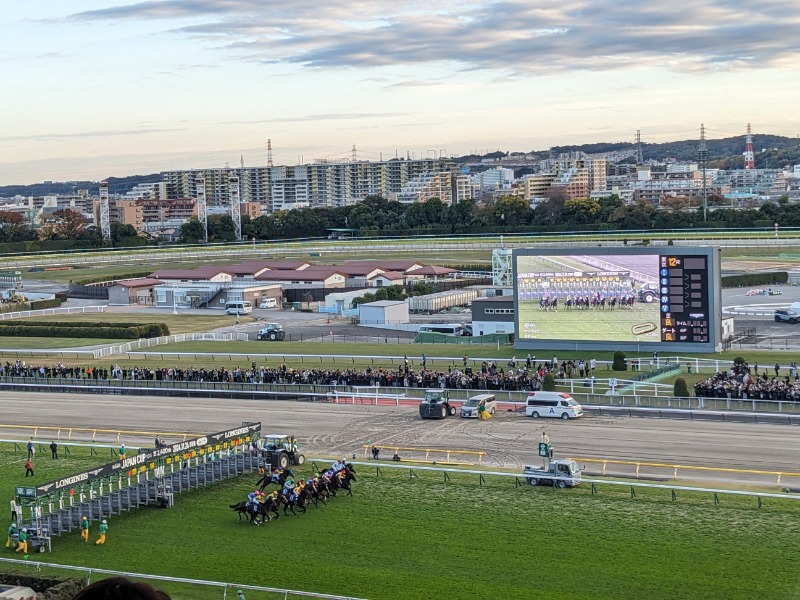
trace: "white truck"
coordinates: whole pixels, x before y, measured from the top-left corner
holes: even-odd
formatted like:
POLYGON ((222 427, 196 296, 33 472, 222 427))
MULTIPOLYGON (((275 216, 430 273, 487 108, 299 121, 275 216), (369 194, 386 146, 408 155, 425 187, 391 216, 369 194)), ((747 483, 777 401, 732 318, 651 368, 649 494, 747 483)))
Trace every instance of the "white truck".
POLYGON ((523 474, 529 484, 533 486, 542 485, 556 486, 560 488, 573 487, 579 485, 581 478, 581 471, 576 461, 559 459, 550 461, 547 468, 529 465, 524 466, 523 474))

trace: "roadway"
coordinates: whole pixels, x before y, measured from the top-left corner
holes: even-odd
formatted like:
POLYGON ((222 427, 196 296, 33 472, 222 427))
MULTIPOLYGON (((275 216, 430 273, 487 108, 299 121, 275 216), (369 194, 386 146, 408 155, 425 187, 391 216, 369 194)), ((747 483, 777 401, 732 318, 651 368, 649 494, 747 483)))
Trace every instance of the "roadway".
MULTIPOLYGON (((22 395, 0 392, 0 438, 26 439, 31 430, 4 426, 17 425, 98 428, 142 431, 211 433, 248 421, 262 421, 264 433, 294 434, 300 439, 307 454, 363 456, 363 444, 481 450, 488 452, 484 465, 517 468, 541 460, 535 455, 541 430, 546 429, 558 457, 594 458, 774 471, 798 471, 794 457, 800 453, 800 439, 794 427, 788 425, 694 421, 618 416, 587 416, 578 421, 533 420, 516 413, 499 413, 486 422, 455 417, 440 421, 420 420, 415 408, 279 401, 201 399, 197 398, 44 394, 33 393, 22 395)), ((775 478, 749 474, 695 472, 681 472, 681 479, 734 483, 775 483, 775 478)), ((673 470, 642 467, 641 475, 657 479, 670 478, 673 470)), ((634 466, 609 465, 607 474, 620 475, 633 472, 634 466)), ((132 446, 144 443, 142 437, 126 435, 121 439, 132 446)), ((116 442, 116 435, 98 433, 97 441, 116 442)), ((584 462, 588 473, 598 473, 601 467, 584 462)), ((41 430, 38 437, 47 443, 53 432, 41 430)), ((87 433, 73 435, 73 440, 92 437, 87 433)), ((783 483, 800 486, 800 477, 783 483)), ((181 437, 166 435, 167 441, 179 441, 181 437)))

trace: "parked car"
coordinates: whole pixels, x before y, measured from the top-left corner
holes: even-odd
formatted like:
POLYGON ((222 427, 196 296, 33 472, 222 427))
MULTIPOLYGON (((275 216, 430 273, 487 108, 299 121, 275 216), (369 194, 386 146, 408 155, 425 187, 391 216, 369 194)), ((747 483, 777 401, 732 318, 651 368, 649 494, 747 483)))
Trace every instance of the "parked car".
POLYGON ((800 322, 800 315, 792 310, 786 310, 780 309, 774 311, 774 318, 775 322, 787 322, 793 324, 800 322))
POLYGON ((278 305, 277 299, 273 298, 264 298, 259 305, 259 308, 262 309, 276 308, 278 305))

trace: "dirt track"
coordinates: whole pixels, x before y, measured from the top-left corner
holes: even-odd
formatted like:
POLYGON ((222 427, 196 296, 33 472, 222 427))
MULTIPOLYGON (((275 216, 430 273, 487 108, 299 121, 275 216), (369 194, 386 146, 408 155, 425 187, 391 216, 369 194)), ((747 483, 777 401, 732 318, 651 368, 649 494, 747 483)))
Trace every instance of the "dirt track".
MULTIPOLYGON (((248 421, 262 421, 264 433, 294 434, 299 437, 307 454, 363 456, 365 444, 477 450, 487 451, 486 465, 518 468, 526 463, 537 462, 537 441, 545 428, 559 456, 598 458, 734 468, 795 471, 800 442, 795 428, 787 425, 756 424, 621 417, 585 417, 576 421, 534 420, 517 413, 499 413, 487 422, 456 417, 440 421, 420 420, 416 408, 271 401, 228 401, 205 399, 54 394, 0 394, 0 424, 96 428, 162 432, 171 431, 209 433, 248 421)), ((0 438, 26 439, 29 429, 1 427, 0 438)), ((130 445, 151 443, 149 436, 124 435, 122 439, 130 445)), ((116 435, 98 433, 95 438, 115 443, 116 435)), ((57 435, 52 431, 40 430, 38 436, 44 440, 57 435)), ((608 472, 622 472, 632 468, 618 466, 608 472)), ((73 436, 91 439, 90 432, 73 436)), ((182 438, 166 435, 167 442, 182 438)), ((713 477, 730 480, 730 474, 713 477)))

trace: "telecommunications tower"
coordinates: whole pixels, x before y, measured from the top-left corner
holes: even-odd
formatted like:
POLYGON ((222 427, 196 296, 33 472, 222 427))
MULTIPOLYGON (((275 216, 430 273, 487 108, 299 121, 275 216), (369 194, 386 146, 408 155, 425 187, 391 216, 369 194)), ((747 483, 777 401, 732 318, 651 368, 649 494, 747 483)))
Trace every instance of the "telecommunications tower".
POLYGON ((109 202, 108 183, 104 181, 100 183, 99 190, 100 226, 102 238, 104 243, 111 243, 111 230, 109 206, 109 202))
POLYGON ((637 130, 636 135, 636 143, 637 147, 636 152, 636 157, 637 165, 643 165, 643 156, 641 144, 641 130, 637 130))
POLYGON ((229 175, 230 204, 231 202, 230 212, 234 227, 234 233, 237 241, 241 241, 242 237, 240 187, 240 181, 238 176, 229 175))
POLYGON ((204 243, 208 242, 207 206, 207 204, 205 177, 198 175, 195 180, 197 213, 197 217, 203 228, 204 236, 204 243))
POLYGON ((751 129, 751 125, 749 122, 747 125, 746 146, 744 154, 745 169, 755 169, 755 164, 751 129))
POLYGON ((701 124, 700 137, 700 141, 697 153, 697 158, 702 167, 702 181, 703 203, 703 217, 704 221, 707 221, 708 202, 707 201, 707 188, 706 169, 708 157, 708 151, 705 140, 705 129, 704 124, 701 124))

